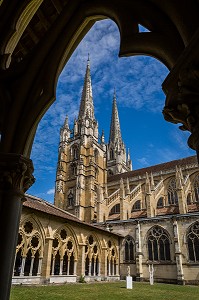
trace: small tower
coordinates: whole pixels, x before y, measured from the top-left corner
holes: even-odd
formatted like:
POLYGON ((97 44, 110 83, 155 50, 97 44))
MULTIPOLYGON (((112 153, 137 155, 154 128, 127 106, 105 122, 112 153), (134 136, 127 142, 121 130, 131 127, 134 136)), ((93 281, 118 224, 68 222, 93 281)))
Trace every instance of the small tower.
POLYGON ((113 102, 112 107, 112 112, 110 130, 109 142, 107 146, 107 162, 108 176, 133 170, 132 169, 132 165, 129 150, 126 154, 126 149, 124 143, 122 139, 120 125, 118 112, 116 98, 116 94, 114 90, 113 102))
POLYGON ((59 155, 57 171, 55 195, 55 205, 77 216, 81 221, 92 222, 96 220, 97 204, 97 199, 99 186, 103 188, 102 195, 105 191, 105 184, 107 180, 106 163, 106 148, 104 145, 104 137, 101 138, 101 141, 98 141, 98 124, 94 114, 94 109, 92 93, 92 88, 90 70, 90 62, 88 58, 82 93, 78 118, 74 122, 73 129, 73 133, 72 135, 66 120, 65 123, 61 130, 60 139, 59 155))

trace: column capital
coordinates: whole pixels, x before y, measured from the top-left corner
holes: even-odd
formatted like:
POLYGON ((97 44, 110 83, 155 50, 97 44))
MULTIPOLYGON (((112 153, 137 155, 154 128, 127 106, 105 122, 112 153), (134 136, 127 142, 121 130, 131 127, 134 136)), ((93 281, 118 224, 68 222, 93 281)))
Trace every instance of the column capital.
POLYGON ((173 82, 170 81, 165 83, 165 88, 167 95, 166 104, 163 110, 163 113, 165 120, 176 124, 179 123, 183 124, 179 128, 184 131, 190 131, 191 134, 188 140, 189 147, 197 151, 199 150, 199 65, 195 64, 190 64, 190 65, 182 67, 178 74, 175 74, 175 81, 173 77, 173 82))
POLYGON ((17 190, 21 193, 23 193, 34 183, 35 179, 32 173, 33 173, 34 169, 32 162, 30 159, 18 154, 11 153, 7 154, 1 153, 0 156, 0 188, 1 188, 6 191, 7 190, 17 190))

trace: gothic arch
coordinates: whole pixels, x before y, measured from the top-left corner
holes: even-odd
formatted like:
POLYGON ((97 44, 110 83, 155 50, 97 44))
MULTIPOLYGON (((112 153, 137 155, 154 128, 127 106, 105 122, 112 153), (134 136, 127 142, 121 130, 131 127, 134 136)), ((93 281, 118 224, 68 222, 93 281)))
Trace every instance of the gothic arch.
POLYGON ((195 202, 199 202, 199 174, 197 173, 193 180, 193 194, 195 202))
POLYGON ((42 4, 43 0, 33 0, 28 3, 28 4, 20 13, 18 16, 17 21, 16 19, 14 27, 12 30, 12 34, 11 36, 5 44, 4 53, 5 58, 3 61, 3 66, 6 70, 8 68, 11 62, 11 57, 15 49, 15 48, 19 41, 26 28, 38 9, 41 4, 42 4))
POLYGON ((186 232, 186 236, 187 252, 188 261, 198 263, 199 261, 199 221, 195 221, 197 222, 194 222, 188 227, 186 232))
POLYGON ((78 248, 73 234, 69 228, 64 224, 61 225, 61 226, 54 231, 53 238, 51 261, 51 275, 75 275, 76 271, 76 265, 78 257, 78 248))
POLYGON ((114 203, 109 209, 109 214, 107 215, 120 214, 120 202, 116 203, 114 203))
POLYGON ((60 234, 62 230, 66 230, 67 236, 66 240, 69 241, 67 240, 72 240, 73 238, 74 242, 75 256, 77 260, 79 248, 78 246, 79 244, 76 233, 75 232, 72 227, 69 224, 65 225, 67 224, 63 224, 60 226, 54 231, 53 235, 54 239, 55 237, 59 237, 60 234))
POLYGON ((42 232, 42 226, 34 215, 28 215, 22 220, 20 226, 18 236, 18 240, 16 250, 16 254, 14 266, 14 276, 29 276, 40 275, 41 271, 41 265, 43 257, 45 238, 44 232, 42 232))
POLYGON ((135 199, 131 205, 131 212, 135 211, 136 210, 141 210, 142 202, 142 200, 140 199, 135 199))
MULTIPOLYGON (((72 53, 86 33, 97 20, 108 18, 114 21, 117 25, 119 29, 121 37, 120 56, 143 54, 152 56, 161 61, 169 68, 172 68, 187 42, 194 32, 193 28, 197 28, 198 23, 194 9, 193 11, 192 21, 187 14, 183 24, 179 22, 181 12, 180 8, 174 9, 175 13, 171 18, 166 12, 167 8, 162 8, 161 5, 144 2, 145 11, 142 4, 132 1, 126 2, 125 6, 116 1, 104 1, 99 5, 97 1, 85 1, 83 6, 81 2, 71 5, 71 14, 70 18, 73 22, 73 26, 71 26, 68 13, 68 3, 64 6, 52 31, 48 30, 49 38, 47 44, 41 43, 34 53, 34 60, 28 61, 28 56, 25 56, 21 64, 26 65, 28 74, 31 74, 31 80, 25 85, 23 97, 28 98, 33 105, 36 103, 34 113, 31 109, 32 114, 30 119, 28 106, 26 120, 22 120, 27 124, 22 137, 20 131, 15 130, 16 141, 12 145, 4 145, 12 148, 7 151, 21 153, 28 156, 30 153, 32 141, 36 130, 37 125, 42 116, 54 100, 56 83, 59 75, 72 53), (143 33, 139 33, 138 24, 142 24, 151 32, 143 33), (183 27, 191 21, 192 26, 191 32, 184 31, 183 27), (31 86, 34 81, 34 89, 35 93, 30 93, 31 86), (65 39, 61 38, 64 34, 65 39)), ((26 29, 34 17, 33 15, 23 30, 26 35, 26 29)), ((19 90, 22 85, 19 84, 19 90)))
POLYGON ((157 225, 155 225, 149 229, 147 233, 145 238, 145 242, 147 246, 148 258, 149 261, 171 261, 171 251, 170 247, 171 243, 171 238, 167 230, 163 228, 164 227, 157 225))
POLYGON ((135 261, 135 242, 134 238, 130 235, 128 235, 123 239, 122 243, 122 247, 121 252, 123 259, 124 262, 130 262, 135 261))
POLYGON ((171 205, 173 204, 178 205, 178 198, 176 184, 176 179, 175 177, 171 177, 167 183, 167 192, 168 204, 171 205))
POLYGON ((20 222, 20 227, 18 228, 20 228, 24 225, 26 221, 29 221, 33 223, 33 227, 34 225, 41 234, 41 236, 44 244, 46 236, 44 228, 38 217, 33 213, 32 214, 26 215, 23 217, 22 218, 20 222))

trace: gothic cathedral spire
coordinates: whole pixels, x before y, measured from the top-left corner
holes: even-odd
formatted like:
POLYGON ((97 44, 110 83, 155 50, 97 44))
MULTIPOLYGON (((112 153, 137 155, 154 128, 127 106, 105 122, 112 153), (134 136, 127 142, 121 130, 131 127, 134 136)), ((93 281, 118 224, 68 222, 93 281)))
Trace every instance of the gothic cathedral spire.
POLYGON ((109 142, 107 146, 107 159, 108 175, 111 175, 121 173, 128 171, 130 171, 132 168, 130 157, 130 153, 126 154, 126 149, 123 141, 122 138, 120 126, 119 117, 116 98, 116 93, 114 89, 113 103, 112 106, 112 112, 110 130, 109 142))
POLYGON ((90 62, 88 58, 80 104, 80 108, 78 118, 74 122, 73 130, 70 130, 67 117, 61 130, 60 135, 60 143, 56 178, 55 199, 55 205, 77 216, 80 220, 88 222, 96 221, 97 217, 98 197, 98 190, 100 190, 102 195, 105 189, 107 179, 106 160, 106 147, 104 141, 104 136, 102 133, 101 142, 98 141, 98 124, 94 115, 94 106, 93 102, 90 69, 90 62))
POLYGON ((75 124, 74 125, 74 133, 77 134, 81 134, 79 135, 85 134, 91 136, 96 140, 98 140, 98 124, 95 118, 94 113, 94 108, 92 92, 92 87, 90 71, 90 61, 88 56, 86 71, 84 79, 84 83, 82 93, 79 112, 78 118, 75 124))
POLYGON ((89 118, 93 120, 95 119, 94 114, 94 109, 92 92, 92 88, 90 70, 90 62, 89 57, 88 57, 86 70, 83 87, 81 100, 79 113, 78 120, 82 120, 83 119, 87 116, 89 116, 89 118))
POLYGON ((114 89, 113 103, 112 106, 112 113, 111 120, 110 131, 109 144, 111 143, 116 145, 118 146, 122 144, 123 143, 122 141, 120 125, 118 112, 116 100, 116 93, 114 89))

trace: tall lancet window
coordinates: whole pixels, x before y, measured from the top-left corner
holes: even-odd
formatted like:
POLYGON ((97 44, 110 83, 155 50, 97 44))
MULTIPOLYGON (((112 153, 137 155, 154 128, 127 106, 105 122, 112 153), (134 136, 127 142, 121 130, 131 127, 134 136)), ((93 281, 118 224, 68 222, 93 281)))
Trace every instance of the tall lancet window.
POLYGON ((190 227, 187 235, 188 249, 189 256, 189 260, 195 262, 199 262, 199 223, 197 222, 190 227))
POLYGON ((135 257, 134 256, 134 242, 132 237, 131 236, 127 236, 125 239, 124 250, 124 261, 126 262, 130 262, 134 261, 135 257))
POLYGON ((195 178, 194 183, 194 191, 195 201, 198 202, 199 202, 199 176, 198 174, 195 178))
POLYGON ((168 190, 167 189, 168 199, 168 203, 171 204, 178 204, 178 198, 176 186, 176 182, 175 178, 172 178, 169 183, 168 190))
POLYGON ((170 256, 170 242, 168 234, 164 229, 158 226, 154 226, 149 230, 148 237, 148 242, 147 240, 148 248, 148 257, 150 261, 168 261, 171 259, 170 256))
POLYGON ((79 154, 79 150, 77 145, 73 145, 72 150, 72 158, 74 159, 78 159, 79 154))
POLYGON ((96 148, 94 151, 94 160, 96 164, 98 164, 99 152, 96 148))
POLYGON ((110 160, 113 160, 114 158, 114 152, 112 148, 110 150, 110 160))

